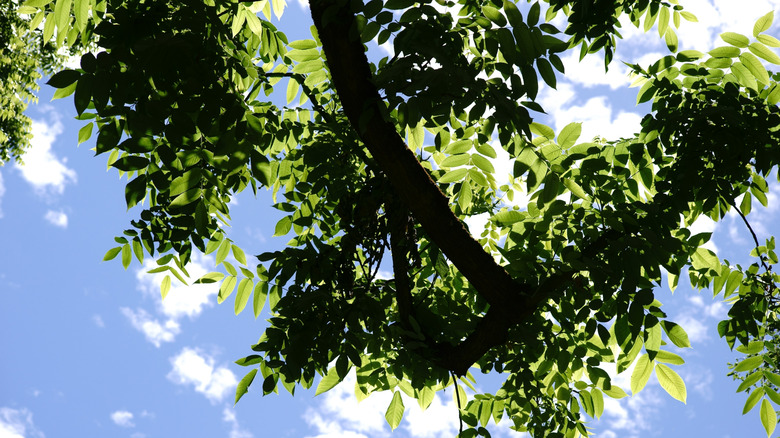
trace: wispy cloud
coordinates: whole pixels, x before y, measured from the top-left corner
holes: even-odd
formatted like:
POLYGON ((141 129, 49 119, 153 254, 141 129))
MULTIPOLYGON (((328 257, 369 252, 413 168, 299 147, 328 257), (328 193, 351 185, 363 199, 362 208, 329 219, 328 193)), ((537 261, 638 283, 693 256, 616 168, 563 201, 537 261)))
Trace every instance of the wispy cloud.
POLYGON ((241 428, 237 419, 235 411, 232 407, 226 406, 223 410, 223 420, 231 426, 229 438, 252 438, 255 436, 250 432, 241 428))
POLYGON ((159 348, 162 343, 174 341, 176 335, 180 333, 180 325, 176 321, 172 319, 162 322, 148 314, 144 309, 133 310, 125 307, 120 309, 123 315, 127 317, 133 327, 137 330, 143 333, 147 340, 159 348))
MULTIPOLYGON (((218 288, 213 284, 201 284, 183 285, 173 278, 170 289, 165 299, 161 299, 160 286, 166 273, 147 274, 149 270, 157 267, 156 263, 148 259, 136 273, 139 288, 145 297, 154 301, 156 312, 160 317, 155 317, 141 307, 134 310, 127 308, 121 308, 122 312, 136 329, 142 332, 149 341, 158 347, 164 342, 172 342, 181 330, 180 320, 187 317, 191 320, 196 318, 208 307, 213 306, 214 302, 213 296, 217 294, 218 288)), ((191 282, 210 271, 207 267, 214 265, 213 258, 196 253, 187 267, 191 282)))
POLYGON ((32 413, 28 410, 24 408, 17 409, 6 407, 0 407, 0 437, 9 438, 44 438, 44 434, 36 428, 33 422, 32 413))
POLYGON ((77 175, 75 171, 67 166, 65 159, 61 159, 54 153, 53 148, 56 139, 63 131, 63 126, 58 115, 52 109, 47 111, 49 115, 49 121, 32 120, 32 135, 31 146, 23 157, 24 165, 16 164, 24 179, 33 186, 38 194, 42 195, 63 194, 66 184, 77 182, 77 175))
POLYGON ((224 366, 216 366, 215 361, 211 356, 196 349, 185 347, 179 354, 171 358, 172 369, 166 377, 177 384, 194 387, 195 391, 202 394, 213 403, 223 401, 228 395, 234 391, 238 381, 234 373, 224 366))
POLYGON ((130 428, 135 426, 133 419, 134 415, 130 412, 125 410, 119 410, 114 412, 110 416, 111 420, 117 425, 123 427, 130 428))
POLYGON ((67 228, 68 224, 68 218, 67 214, 60 210, 60 211, 49 210, 44 214, 44 219, 51 224, 57 227, 63 228, 63 229, 67 228))
MULTIPOLYGON (((157 304, 158 311, 168 317, 176 320, 186 317, 193 319, 199 316, 206 307, 211 307, 214 303, 213 296, 217 294, 218 288, 212 284, 201 284, 183 285, 172 277, 171 287, 165 299, 161 300, 160 286, 166 273, 148 274, 149 270, 158 267, 152 260, 147 260, 142 268, 136 272, 136 278, 138 282, 138 287, 144 295, 153 299, 157 304)), ((213 258, 196 252, 187 266, 191 282, 209 272, 209 267, 214 265, 213 258)))

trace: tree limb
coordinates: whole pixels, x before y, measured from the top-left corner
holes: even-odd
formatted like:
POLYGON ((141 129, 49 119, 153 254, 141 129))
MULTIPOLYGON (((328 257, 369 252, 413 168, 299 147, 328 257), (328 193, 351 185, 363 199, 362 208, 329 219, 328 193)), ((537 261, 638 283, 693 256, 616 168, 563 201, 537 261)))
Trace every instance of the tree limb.
POLYGON ((311 13, 320 38, 333 83, 348 119, 379 166, 389 179, 402 200, 425 230, 427 234, 460 271, 497 312, 508 318, 517 313, 523 304, 528 287, 516 282, 470 234, 449 207, 449 199, 441 191, 396 130, 395 125, 383 118, 384 105, 372 80, 368 62, 363 45, 356 37, 354 30, 354 15, 347 6, 339 6, 336 2, 325 0, 310 0, 311 13))

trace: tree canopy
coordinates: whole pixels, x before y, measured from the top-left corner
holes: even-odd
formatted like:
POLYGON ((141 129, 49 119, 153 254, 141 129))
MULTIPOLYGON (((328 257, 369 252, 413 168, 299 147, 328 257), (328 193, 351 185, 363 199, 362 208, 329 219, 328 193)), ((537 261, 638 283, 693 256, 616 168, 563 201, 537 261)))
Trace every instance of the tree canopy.
MULTIPOLYGON (((81 143, 97 132, 95 151, 128 178, 125 194, 128 208, 139 205, 140 213, 105 257, 120 257, 124 265, 153 256, 162 271, 185 283, 192 251, 213 252, 221 269, 194 281, 218 284, 220 303, 233 295, 236 314, 250 304, 257 318, 268 302, 269 324, 249 355, 237 362, 251 369, 237 387, 236 402, 252 387, 267 393, 317 385, 316 394, 329 390, 355 368, 359 400, 377 391, 395 391, 385 418, 394 429, 403 417, 402 391, 426 408, 435 392, 455 383, 466 436, 488 436, 487 423, 509 417, 515 429, 540 437, 587 436, 586 419, 601 416, 605 397, 622 398, 627 392, 613 384, 606 365, 614 364, 619 374, 633 366, 630 391, 640 392, 653 372, 670 396, 685 403, 686 386, 673 367, 684 362, 669 346, 690 347, 685 330, 668 319, 654 293, 666 276, 672 288, 686 275, 693 286, 722 294, 732 307, 718 334, 746 357, 730 367, 748 395, 745 410, 759 406, 761 422, 770 436, 778 420, 778 293, 774 239, 756 243, 751 266, 733 265, 704 247, 710 233, 691 234, 690 225, 705 216, 717 221, 735 210, 752 234, 748 216, 754 199, 766 206, 769 176, 780 161, 780 77, 764 65, 780 65, 779 40, 764 33, 774 20, 772 12, 757 20, 752 35, 722 34, 724 45, 707 53, 679 49, 675 28, 694 18, 673 0, 537 1, 517 4, 507 0, 311 0, 311 38, 291 42, 269 19, 282 14, 284 2, 88 0, 29 0, 18 10, 43 26, 43 40, 62 46, 96 45, 80 59, 80 68, 62 70, 49 79, 59 98, 72 95, 79 118, 87 123, 78 135, 81 143), (577 50, 581 58, 602 52, 608 66, 620 37, 621 17, 643 30, 657 29, 671 53, 648 66, 630 65, 639 88, 637 101, 653 103, 635 138, 580 140, 581 126, 573 122, 558 132, 533 120, 545 110, 536 100, 541 86, 554 88, 564 69, 560 54, 577 50), (275 227, 275 236, 292 236, 285 250, 257 254, 258 264, 227 236, 230 197, 248 188, 272 190, 275 208, 287 214, 275 227), (461 387, 476 382, 472 372, 499 374, 504 383, 496 393, 479 393, 467 401, 461 387), (490 216, 482 235, 471 236, 463 220, 483 213, 490 216), (493 164, 501 152, 512 163, 512 175, 498 175, 493 164), (380 44, 392 44, 394 56, 381 58, 374 52, 380 44), (392 266, 390 279, 378 274, 381 267, 392 266)), ((172 278, 167 276, 161 291, 164 299, 172 278)))
POLYGON ((20 160, 29 143, 31 135, 31 121, 24 113, 28 102, 35 99, 35 92, 38 88, 37 80, 41 78, 41 73, 49 75, 61 68, 66 53, 58 53, 54 44, 49 42, 50 37, 38 28, 39 21, 31 20, 18 14, 19 2, 15 0, 1 0, 0 5, 0 166, 11 159, 20 160))

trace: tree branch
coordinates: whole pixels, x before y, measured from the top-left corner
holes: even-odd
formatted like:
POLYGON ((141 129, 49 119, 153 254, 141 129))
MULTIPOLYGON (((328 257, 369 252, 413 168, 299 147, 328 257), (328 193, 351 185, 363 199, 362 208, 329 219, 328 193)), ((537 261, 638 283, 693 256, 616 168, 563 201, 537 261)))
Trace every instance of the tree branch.
POLYGON ((389 179, 402 200, 425 230, 427 234, 493 308, 495 312, 511 320, 517 314, 524 302, 523 296, 529 291, 528 287, 516 282, 470 234, 449 207, 449 199, 443 194, 398 133, 393 123, 384 119, 382 115, 386 110, 377 89, 371 80, 371 74, 363 45, 356 37, 354 30, 354 14, 347 7, 340 7, 337 2, 325 0, 310 0, 311 13, 320 38, 334 85, 348 119, 379 166, 389 179))

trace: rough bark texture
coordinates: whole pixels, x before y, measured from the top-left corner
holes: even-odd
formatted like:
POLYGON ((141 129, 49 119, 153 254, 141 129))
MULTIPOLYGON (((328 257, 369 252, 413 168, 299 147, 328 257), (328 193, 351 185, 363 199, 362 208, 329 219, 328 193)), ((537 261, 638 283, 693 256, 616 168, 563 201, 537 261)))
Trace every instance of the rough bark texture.
POLYGON ((391 182, 396 191, 430 238, 488 302, 490 309, 475 331, 457 346, 437 346, 440 356, 436 362, 461 375, 491 347, 504 341, 509 327, 534 310, 526 305, 529 287, 515 281, 471 235, 449 207, 449 199, 439 189, 396 130, 394 124, 383 119, 381 98, 371 79, 371 74, 362 43, 354 38, 355 32, 351 32, 355 15, 347 8, 326 0, 310 0, 312 16, 320 38, 334 85, 347 117, 379 166, 391 182))

